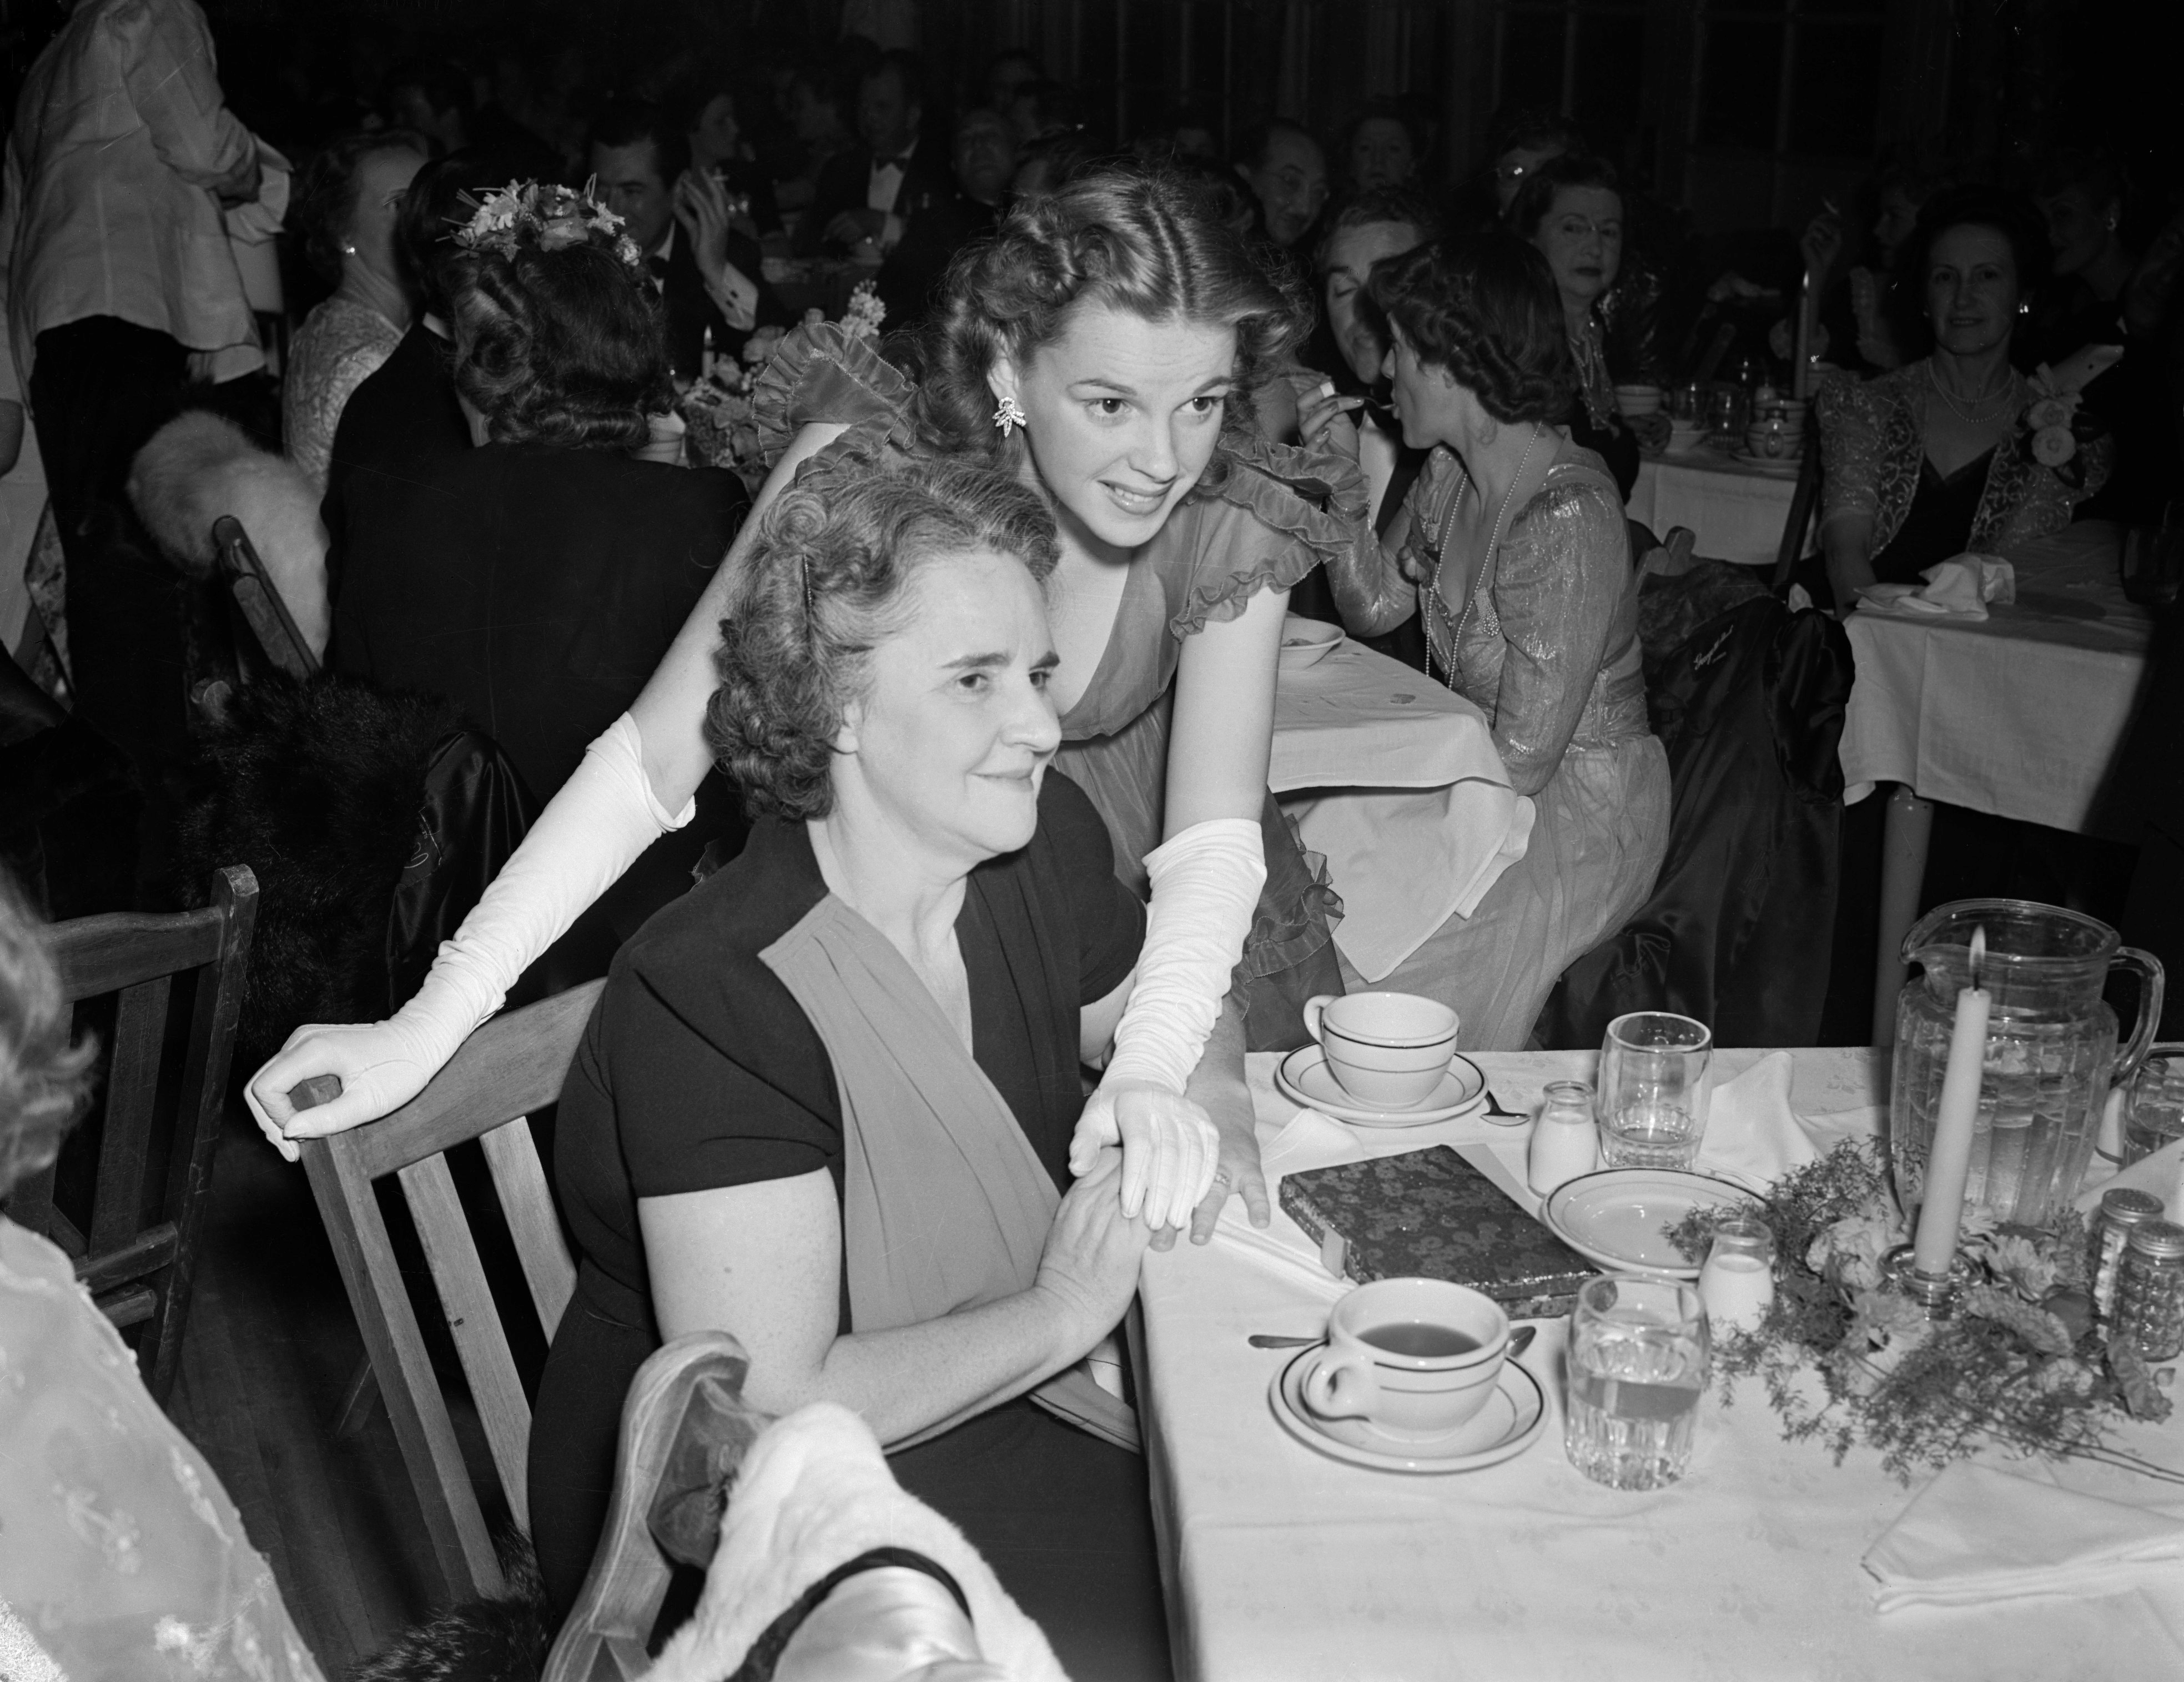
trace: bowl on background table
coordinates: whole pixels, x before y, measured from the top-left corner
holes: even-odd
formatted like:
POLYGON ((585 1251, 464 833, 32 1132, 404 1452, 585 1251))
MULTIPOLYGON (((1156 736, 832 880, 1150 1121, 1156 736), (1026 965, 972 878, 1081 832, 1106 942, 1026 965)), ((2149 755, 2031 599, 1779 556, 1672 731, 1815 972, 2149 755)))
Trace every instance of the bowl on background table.
POLYGON ((1278 655, 1279 669, 1285 671, 1301 670, 1319 663, 1341 645, 1345 634, 1340 626, 1290 614, 1284 620, 1278 655))

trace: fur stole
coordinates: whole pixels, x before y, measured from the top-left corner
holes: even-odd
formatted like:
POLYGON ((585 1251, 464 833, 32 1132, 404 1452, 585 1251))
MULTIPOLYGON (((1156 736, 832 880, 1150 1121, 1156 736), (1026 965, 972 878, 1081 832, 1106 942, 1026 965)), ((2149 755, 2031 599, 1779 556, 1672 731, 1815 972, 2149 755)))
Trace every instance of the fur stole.
POLYGON ((314 656, 323 657, 332 624, 326 564, 328 538, 319 516, 320 497, 304 472, 285 458, 259 449, 242 430, 219 415, 190 410, 164 426, 137 451, 126 489, 139 517, 170 562, 187 576, 202 579, 214 576, 216 561, 210 530, 216 519, 231 514, 239 521, 314 656))
POLYGON ((502 1599, 473 1601, 450 1608, 406 1632, 351 1671, 346 1682, 537 1682, 545 1667, 552 1640, 549 1618, 535 1561, 526 1541, 515 1534, 498 1545, 509 1594, 502 1599))
POLYGON ((178 848, 181 880, 200 892, 217 866, 245 863, 256 873, 261 897, 241 1016, 236 1064, 248 1070, 278 1049, 293 1027, 307 1022, 375 1021, 388 1014, 387 928, 393 890, 417 847, 424 782, 435 745, 464 723, 454 704, 436 696, 385 694, 360 679, 326 672, 301 683, 276 674, 239 690, 219 723, 198 728, 202 783, 183 814, 178 848))
POLYGON ((697 1609, 662 1651, 645 1682, 716 1682, 735 1673, 756 1638, 811 1584, 840 1565, 879 1546, 900 1546, 921 1552, 950 1573, 965 1592, 984 1657, 1017 1682, 1067 1682, 1044 1634, 1003 1590, 989 1567, 956 1526, 897 1485, 870 1428, 855 1413, 835 1404, 807 1405, 769 1426, 743 1459, 723 1518, 720 1539, 697 1609))

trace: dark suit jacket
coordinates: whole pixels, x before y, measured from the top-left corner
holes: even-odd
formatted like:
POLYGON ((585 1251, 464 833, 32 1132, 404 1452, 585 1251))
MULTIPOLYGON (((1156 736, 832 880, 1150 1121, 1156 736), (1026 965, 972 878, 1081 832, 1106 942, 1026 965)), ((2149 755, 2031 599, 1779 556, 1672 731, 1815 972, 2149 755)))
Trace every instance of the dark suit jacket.
MULTIPOLYGON (((822 167, 815 186, 814 199, 798 226, 795 247, 800 255, 820 254, 827 226, 842 211, 866 209, 872 155, 870 147, 860 146, 829 159, 822 167)), ((928 139, 921 141, 905 167, 894 212, 908 221, 923 207, 951 200, 957 195, 953 172, 944 148, 928 139)))
MULTIPOLYGON (((731 329, 706 290, 697 264, 689 231, 677 224, 669 255, 661 293, 666 310, 670 363, 678 377, 687 381, 699 377, 704 335, 710 326, 716 353, 733 359, 738 356, 750 333, 731 329)), ((744 236, 731 232, 727 239, 728 260, 758 287, 757 324, 788 327, 796 320, 762 277, 760 249, 744 236)))
POLYGON ((472 447, 467 424, 459 405, 450 372, 452 348, 419 321, 410 327, 387 360, 358 386, 344 408, 334 437, 321 517, 329 537, 329 589, 338 590, 348 537, 349 511, 357 501, 379 495, 389 479, 415 476, 423 463, 465 453, 472 447))
POLYGON ((735 474, 715 468, 684 469, 637 461, 616 450, 493 444, 426 461, 350 501, 346 567, 335 605, 335 664, 388 688, 432 690, 456 701, 471 723, 498 740, 539 801, 549 798, 577 765, 586 746, 630 705, 682 624, 749 511, 749 495, 735 474))
POLYGON ((920 325, 932 309, 938 288, 956 254, 972 241, 992 231, 998 217, 994 210, 957 193, 944 199, 928 203, 908 216, 904 237, 881 266, 874 282, 888 312, 883 327, 889 332, 920 325))

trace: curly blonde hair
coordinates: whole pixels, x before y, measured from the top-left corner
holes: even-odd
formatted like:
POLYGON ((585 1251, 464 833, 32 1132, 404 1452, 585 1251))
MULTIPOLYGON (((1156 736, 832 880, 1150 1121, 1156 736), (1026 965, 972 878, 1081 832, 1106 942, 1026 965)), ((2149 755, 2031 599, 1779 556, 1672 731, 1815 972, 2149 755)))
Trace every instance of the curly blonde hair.
POLYGON ((825 817, 833 810, 832 759, 847 705, 864 695, 870 654, 901 628, 905 592, 925 562, 983 549, 1017 558, 1042 584, 1058 562, 1055 519, 1038 494, 994 469, 948 460, 889 459, 872 450, 851 449, 809 462, 767 511, 728 601, 715 664, 721 681, 707 707, 706 740, 750 811, 799 821, 825 817))
POLYGON ((89 1092, 95 1044, 89 1037, 70 1043, 70 1013, 52 964, 37 941, 36 917, 4 873, 0 873, 0 1194, 54 1161, 62 1138, 81 1109, 89 1092))

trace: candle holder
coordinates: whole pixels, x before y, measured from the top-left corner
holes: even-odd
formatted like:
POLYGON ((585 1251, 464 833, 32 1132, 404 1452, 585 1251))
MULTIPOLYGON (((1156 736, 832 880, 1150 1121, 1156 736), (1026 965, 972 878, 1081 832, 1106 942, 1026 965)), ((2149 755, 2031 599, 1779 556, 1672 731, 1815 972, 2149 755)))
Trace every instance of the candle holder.
POLYGON ((1973 1268, 1961 1253, 1953 1254, 1947 1275, 1938 1277, 1919 1272, 1915 1266, 1914 1245, 1906 1243, 1890 1250, 1880 1260, 1886 1288, 1913 1302, 1931 1322, 1952 1320, 1958 1298, 1974 1277, 1973 1268))

